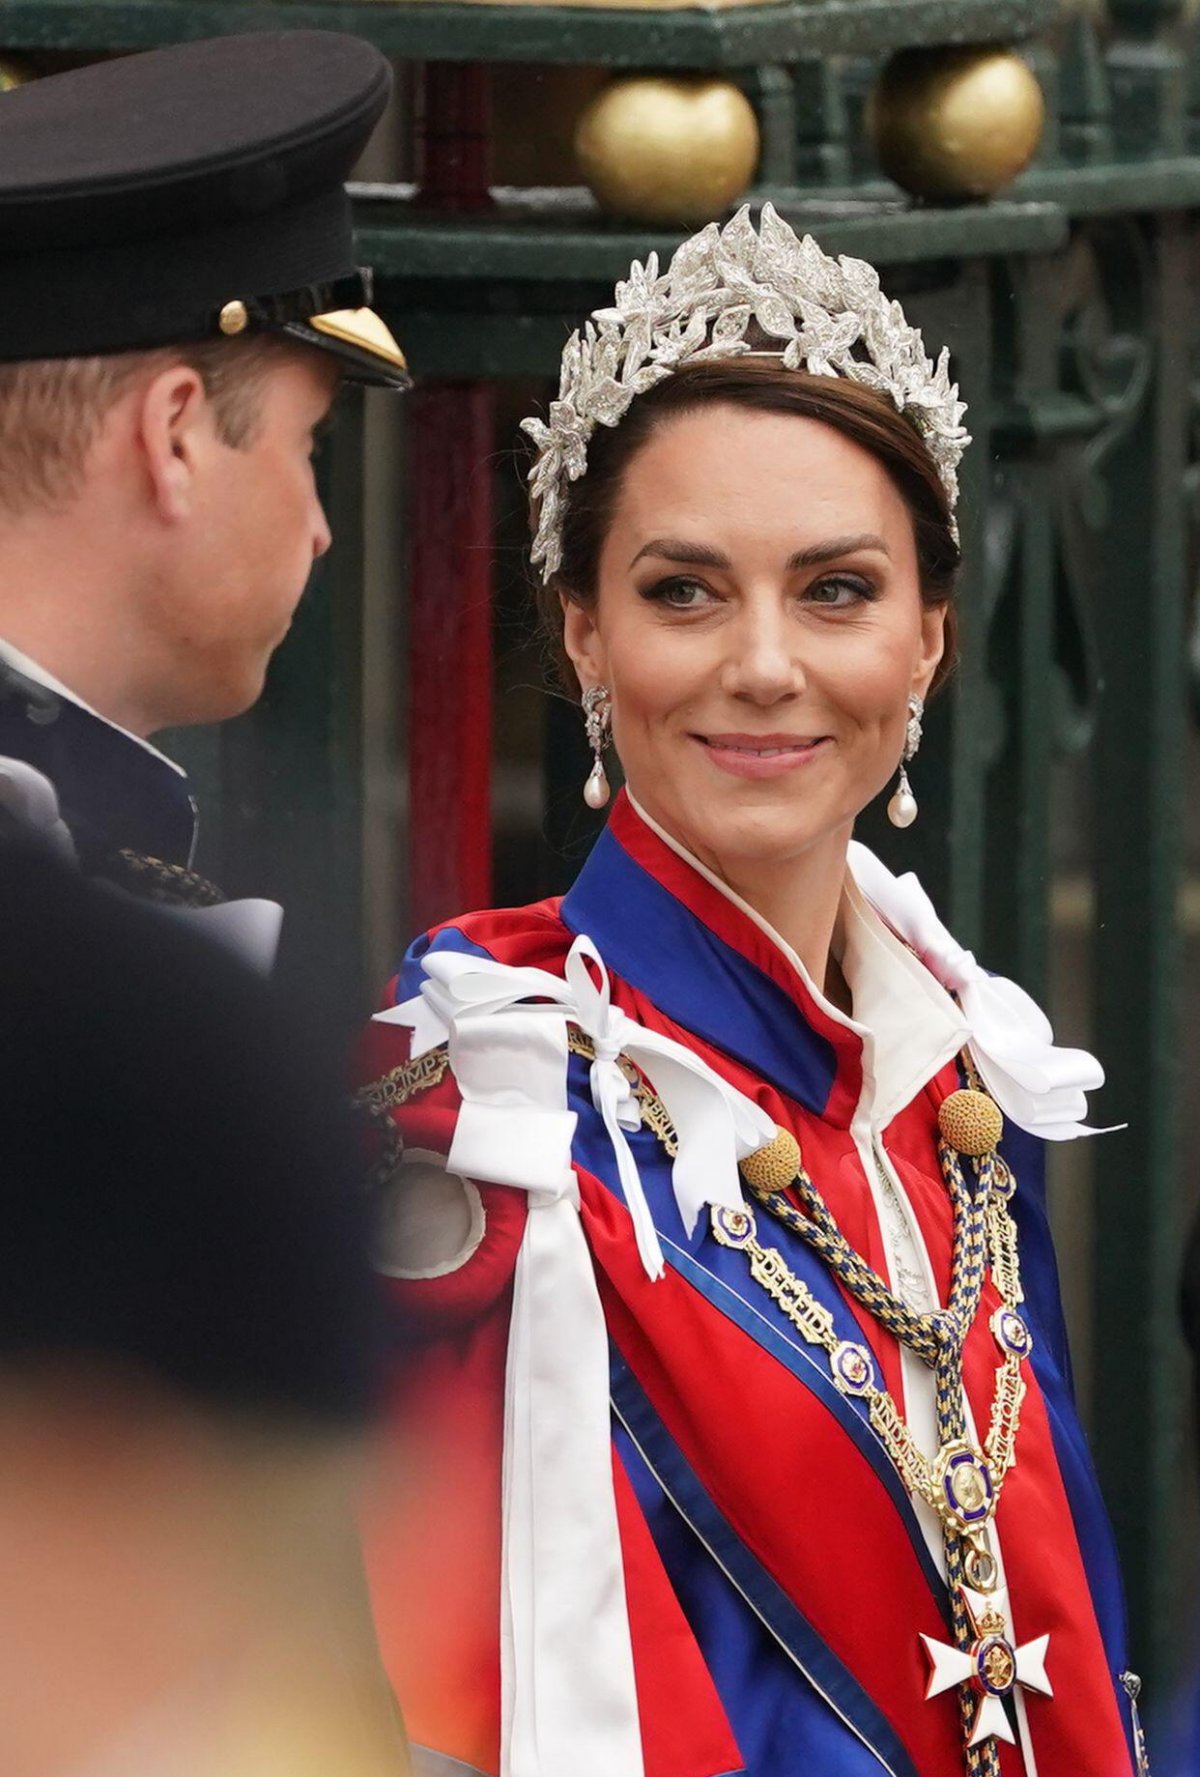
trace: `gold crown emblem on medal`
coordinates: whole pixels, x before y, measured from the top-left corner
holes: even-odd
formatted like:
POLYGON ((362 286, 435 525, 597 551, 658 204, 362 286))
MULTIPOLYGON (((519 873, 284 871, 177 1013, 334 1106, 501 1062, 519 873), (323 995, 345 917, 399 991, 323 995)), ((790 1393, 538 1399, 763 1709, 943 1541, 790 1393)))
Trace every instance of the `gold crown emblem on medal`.
POLYGON ((939 1107, 938 1122, 940 1133, 948 1145, 959 1153, 978 1158, 991 1152, 999 1144, 1003 1131, 1003 1117, 995 1102, 983 1092, 969 1088, 957 1090, 949 1095, 939 1107))

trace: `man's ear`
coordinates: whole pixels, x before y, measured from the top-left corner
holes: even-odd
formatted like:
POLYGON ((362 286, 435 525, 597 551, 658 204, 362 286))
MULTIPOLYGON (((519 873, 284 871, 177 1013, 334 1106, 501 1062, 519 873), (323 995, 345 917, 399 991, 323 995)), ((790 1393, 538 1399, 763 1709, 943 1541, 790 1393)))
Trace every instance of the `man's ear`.
POLYGON ((565 594, 560 594, 564 623, 564 645, 583 690, 597 684, 606 682, 607 676, 606 652, 596 624, 594 608, 577 603, 565 594))
POLYGON ((158 373, 140 391, 135 418, 135 434, 140 445, 153 499, 164 522, 177 523, 187 518, 193 510, 197 475, 216 438, 212 410, 200 374, 188 365, 176 364, 158 373))

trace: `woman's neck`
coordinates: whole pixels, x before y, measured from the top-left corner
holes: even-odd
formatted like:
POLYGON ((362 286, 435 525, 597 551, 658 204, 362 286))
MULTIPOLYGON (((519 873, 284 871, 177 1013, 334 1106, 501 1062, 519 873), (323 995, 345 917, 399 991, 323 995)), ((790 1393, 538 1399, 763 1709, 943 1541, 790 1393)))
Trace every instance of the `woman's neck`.
POLYGON ((852 827, 827 835, 800 854, 776 863, 696 853, 634 800, 635 810, 672 846, 739 901, 797 956, 812 983, 845 1012, 850 1010, 848 992, 837 960, 841 949, 836 937, 852 827))
POLYGON ((812 982, 838 1004, 845 995, 845 986, 835 953, 835 939, 845 876, 847 836, 840 846, 821 845, 782 865, 747 865, 741 860, 731 860, 725 865, 708 863, 718 878, 785 942, 800 960, 812 982))

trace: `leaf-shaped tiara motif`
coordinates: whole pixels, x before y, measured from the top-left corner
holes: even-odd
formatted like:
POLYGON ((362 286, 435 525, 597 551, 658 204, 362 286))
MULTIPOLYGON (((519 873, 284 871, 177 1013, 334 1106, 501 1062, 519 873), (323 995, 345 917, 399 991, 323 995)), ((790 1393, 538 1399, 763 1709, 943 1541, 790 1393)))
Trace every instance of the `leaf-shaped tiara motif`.
POLYGON ((887 395, 916 425, 948 495, 952 511, 958 498, 957 465, 970 438, 960 422, 966 410, 950 380, 948 348, 931 364, 918 329, 909 325, 899 304, 884 297, 875 268, 863 260, 827 256, 810 236, 799 236, 765 203, 757 233, 744 205, 723 229, 712 223, 680 246, 661 277, 655 253, 617 285, 612 306, 596 310, 581 332, 573 333, 563 352, 558 396, 545 419, 528 418, 521 423, 538 450, 528 478, 539 507, 532 559, 548 581, 561 567, 561 528, 568 486, 586 473, 588 443, 596 425, 616 426, 634 400, 684 365, 761 350, 745 338, 752 325, 779 345, 780 360, 788 368, 848 378, 887 395))

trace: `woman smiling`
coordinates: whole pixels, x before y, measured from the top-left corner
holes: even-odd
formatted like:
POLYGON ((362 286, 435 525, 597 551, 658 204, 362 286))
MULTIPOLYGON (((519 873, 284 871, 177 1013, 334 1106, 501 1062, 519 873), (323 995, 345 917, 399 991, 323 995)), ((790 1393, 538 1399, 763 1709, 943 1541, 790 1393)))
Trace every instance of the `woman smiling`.
POLYGON ((988 977, 948 934, 913 877, 896 878, 851 836, 856 816, 887 788, 896 826, 917 818, 909 774, 924 704, 953 659, 956 467, 966 442, 956 391, 865 264, 829 259, 767 210, 686 242, 664 275, 640 266, 565 351, 560 397, 534 436, 533 513, 543 615, 595 749, 587 801, 608 801, 605 748, 611 738, 627 784, 576 884, 563 900, 461 918, 418 941, 368 1039, 365 1102, 392 1134, 381 1146, 379 1263, 417 1352, 397 1384, 393 1420, 406 1459, 373 1518, 368 1551, 384 1652, 426 1770, 521 1777, 1048 1777, 1127 1777, 1144 1767, 1111 1540, 1075 1411, 1042 1185, 1042 1140, 1075 1137, 1100 1070, 1088 1055, 1056 1048, 1042 1014, 1014 984, 988 977))
POLYGON ((614 744, 637 805, 789 940, 820 984, 838 969, 829 947, 854 819, 895 774, 907 731, 945 657, 947 620, 958 552, 947 523, 944 490, 916 432, 871 390, 780 368, 777 357, 746 357, 684 366, 633 406, 619 428, 594 437, 585 498, 572 499, 563 522, 563 563, 543 595, 547 624, 557 622, 571 671, 583 687, 609 686, 614 744))

